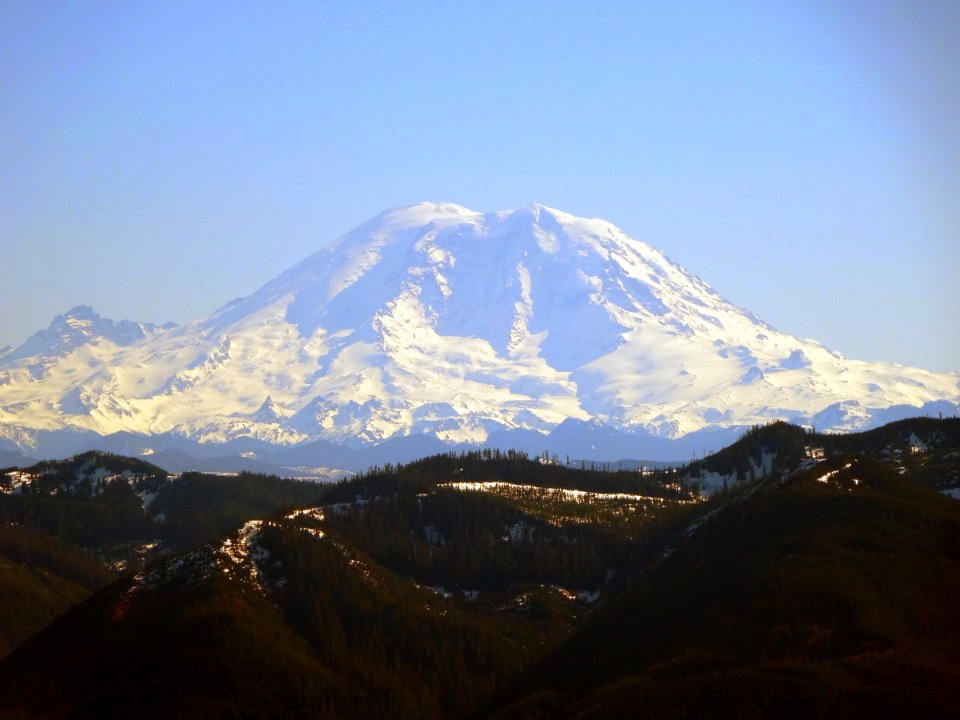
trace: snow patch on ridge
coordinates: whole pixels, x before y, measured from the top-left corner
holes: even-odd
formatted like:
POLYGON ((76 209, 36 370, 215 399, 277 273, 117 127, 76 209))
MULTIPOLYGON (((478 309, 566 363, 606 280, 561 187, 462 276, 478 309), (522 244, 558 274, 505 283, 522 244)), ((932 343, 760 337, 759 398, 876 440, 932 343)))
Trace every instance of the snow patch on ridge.
POLYGON ((264 524, 262 520, 251 520, 244 523, 237 532, 223 540, 218 551, 218 555, 227 561, 217 563, 225 575, 232 576, 238 576, 249 581, 259 588, 263 589, 263 566, 270 556, 269 552, 259 544, 260 537, 264 524))

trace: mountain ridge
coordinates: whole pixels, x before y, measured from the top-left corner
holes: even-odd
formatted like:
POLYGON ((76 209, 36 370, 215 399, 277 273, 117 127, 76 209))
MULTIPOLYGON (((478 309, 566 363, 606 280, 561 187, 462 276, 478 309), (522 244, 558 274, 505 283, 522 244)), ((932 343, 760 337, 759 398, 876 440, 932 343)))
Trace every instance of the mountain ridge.
POLYGON ((11 653, 0 659, 0 716, 49 718, 54 716, 467 718, 594 717, 945 717, 957 706, 957 602, 960 597, 960 505, 952 498, 960 481, 960 419, 911 419, 863 433, 834 436, 779 422, 755 428, 724 450, 687 466, 640 472, 565 467, 547 458, 495 451, 434 455, 403 466, 382 466, 340 484, 322 486, 257 476, 226 478, 189 473, 175 478, 139 460, 97 452, 0 476, 0 563, 22 595, 43 601, 43 589, 23 580, 23 570, 47 567, 58 576, 89 578, 89 585, 48 617, 9 615, 18 599, 0 596, 11 653), (730 472, 730 487, 706 500, 692 483, 706 472, 730 472), (121 560, 126 571, 111 578, 93 572, 105 537, 114 549, 100 562, 121 560))
MULTIPOLYGON (((960 408, 960 375, 849 360, 815 342, 785 335, 723 299, 703 281, 607 221, 581 218, 536 203, 514 211, 479 213, 451 203, 424 203, 385 211, 311 255, 250 294, 182 327, 111 324, 82 342, 79 336, 60 349, 28 343, 0 357, 0 437, 21 451, 34 452, 29 437, 40 431, 80 430, 106 435, 122 430, 147 435, 174 434, 210 445, 248 436, 284 447, 320 440, 362 447, 424 434, 451 445, 482 445, 493 437, 538 433, 543 443, 566 423, 584 423, 578 439, 606 425, 619 448, 635 443, 638 453, 710 430, 735 430, 777 418, 824 428, 854 431, 882 422, 890 408, 953 414, 960 408)), ((51 326, 89 323, 88 307, 57 318, 51 326)))

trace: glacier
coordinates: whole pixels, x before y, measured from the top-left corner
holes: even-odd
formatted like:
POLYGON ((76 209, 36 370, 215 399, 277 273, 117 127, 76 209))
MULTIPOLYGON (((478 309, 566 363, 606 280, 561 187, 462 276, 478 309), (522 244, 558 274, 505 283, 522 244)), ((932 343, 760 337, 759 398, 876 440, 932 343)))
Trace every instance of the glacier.
POLYGON ((250 295, 183 326, 107 321, 87 307, 74 308, 18 347, 0 354, 0 447, 41 454, 68 435, 89 444, 116 433, 173 438, 211 447, 245 439, 280 449, 321 442, 360 449, 417 438, 451 446, 506 444, 605 459, 688 453, 724 442, 745 427, 779 418, 835 431, 859 430, 903 414, 958 413, 960 375, 850 359, 813 341, 784 334, 718 295, 705 282, 605 220, 582 218, 537 204, 510 211, 480 213, 452 203, 422 203, 384 212, 320 249, 250 295))

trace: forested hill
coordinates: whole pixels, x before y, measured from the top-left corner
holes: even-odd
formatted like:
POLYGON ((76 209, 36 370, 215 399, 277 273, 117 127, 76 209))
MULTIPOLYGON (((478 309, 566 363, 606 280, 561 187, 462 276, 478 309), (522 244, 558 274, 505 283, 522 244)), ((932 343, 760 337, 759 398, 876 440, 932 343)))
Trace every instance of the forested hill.
POLYGON ((680 468, 618 472, 564 467, 553 458, 489 451, 433 456, 407 465, 380 467, 340 484, 320 485, 263 476, 169 475, 137 461, 91 455, 5 474, 0 480, 0 611, 9 654, 0 661, 0 717, 302 718, 777 717, 947 716, 960 700, 960 502, 946 496, 960 485, 960 421, 916 419, 857 435, 821 434, 780 423, 755 428, 726 450, 680 468))
POLYGON ((326 489, 321 485, 247 474, 228 477, 190 473, 171 477, 162 469, 138 459, 90 451, 62 461, 45 461, 28 468, 0 473, 0 654, 18 644, 77 602, 126 573, 133 572, 148 562, 222 535, 244 520, 283 508, 319 501, 326 489))
POLYGON ((912 418, 860 433, 823 433, 781 422, 754 427, 728 447, 700 460, 694 460, 679 472, 690 488, 710 492, 751 482, 772 474, 783 474, 804 463, 809 464, 845 454, 871 457, 902 471, 919 472, 936 486, 945 489, 960 485, 960 468, 951 463, 953 450, 960 446, 960 418, 937 419, 929 418, 912 418))
POLYGON ((682 477, 676 468, 632 470, 611 470, 601 464, 585 467, 569 467, 560 463, 556 456, 531 457, 522 452, 484 449, 479 451, 435 455, 402 465, 389 465, 374 468, 340 484, 331 496, 349 500, 357 493, 369 496, 396 492, 399 487, 431 489, 442 483, 461 482, 500 482, 606 493, 631 493, 678 499, 687 495, 673 483, 682 477))
POLYGON ((891 466, 870 457, 851 455, 830 459, 728 494, 723 505, 692 526, 689 537, 669 558, 627 592, 598 610, 564 646, 529 672, 497 718, 556 717, 598 718, 873 717, 947 717, 955 712, 960 693, 960 504, 891 466))

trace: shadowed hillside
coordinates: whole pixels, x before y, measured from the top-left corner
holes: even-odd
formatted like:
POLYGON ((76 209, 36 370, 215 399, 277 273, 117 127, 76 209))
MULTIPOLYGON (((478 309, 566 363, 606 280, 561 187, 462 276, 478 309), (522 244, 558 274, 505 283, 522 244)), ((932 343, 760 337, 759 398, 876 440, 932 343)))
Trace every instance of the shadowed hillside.
POLYGON ((379 469, 329 487, 256 476, 220 477, 189 474, 173 479, 110 457, 110 468, 91 457, 35 468, 32 475, 8 475, 0 508, 8 519, 0 536, 1 571, 20 573, 4 596, 7 642, 18 647, 0 662, 0 717, 408 718, 681 718, 946 717, 960 698, 960 503, 944 495, 960 485, 960 421, 917 419, 857 435, 825 435, 779 423, 753 429, 726 450, 681 468, 641 471, 576 470, 520 453, 452 453, 379 469), (120 572, 112 562, 125 557, 127 572, 23 643, 28 634, 120 572), (162 539, 165 550, 143 553, 144 538, 162 539), (707 482, 714 486, 710 497, 696 493, 707 482))

